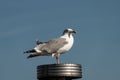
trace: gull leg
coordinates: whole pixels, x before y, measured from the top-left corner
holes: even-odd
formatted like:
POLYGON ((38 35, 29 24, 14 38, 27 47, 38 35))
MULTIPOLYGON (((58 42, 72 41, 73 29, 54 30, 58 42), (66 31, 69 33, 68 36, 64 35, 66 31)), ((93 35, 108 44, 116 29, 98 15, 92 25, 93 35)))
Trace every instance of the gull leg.
POLYGON ((59 64, 59 58, 60 57, 56 56, 56 63, 59 64))
POLYGON ((59 64, 60 62, 60 55, 58 53, 55 57, 56 59, 56 63, 59 64))

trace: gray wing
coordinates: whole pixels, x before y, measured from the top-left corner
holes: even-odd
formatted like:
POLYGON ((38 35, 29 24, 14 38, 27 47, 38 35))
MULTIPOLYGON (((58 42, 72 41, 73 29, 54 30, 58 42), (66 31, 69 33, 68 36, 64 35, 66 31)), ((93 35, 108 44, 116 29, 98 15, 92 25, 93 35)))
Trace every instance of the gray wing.
POLYGON ((49 53, 54 53, 58 51, 56 50, 58 50, 64 46, 64 45, 68 43, 65 38, 59 38, 51 40, 45 43, 47 44, 45 45, 41 48, 41 50, 46 52, 49 53))

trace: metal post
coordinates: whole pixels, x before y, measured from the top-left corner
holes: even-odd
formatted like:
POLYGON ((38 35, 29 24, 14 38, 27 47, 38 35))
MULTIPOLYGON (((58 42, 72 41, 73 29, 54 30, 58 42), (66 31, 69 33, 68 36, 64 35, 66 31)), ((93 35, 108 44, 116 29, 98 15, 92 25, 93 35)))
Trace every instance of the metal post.
POLYGON ((37 66, 37 79, 40 80, 70 80, 75 79, 82 78, 82 69, 80 68, 82 68, 80 64, 49 64, 45 65, 41 65, 37 66))

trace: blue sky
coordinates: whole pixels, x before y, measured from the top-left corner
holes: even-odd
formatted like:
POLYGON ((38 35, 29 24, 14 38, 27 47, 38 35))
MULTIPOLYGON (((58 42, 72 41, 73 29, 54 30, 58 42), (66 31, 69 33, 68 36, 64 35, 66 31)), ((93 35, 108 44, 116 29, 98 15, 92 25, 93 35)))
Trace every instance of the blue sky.
POLYGON ((75 41, 74 45, 70 51, 65 54, 64 53, 61 57, 61 62, 64 63, 75 63, 82 64, 83 78, 83 80, 120 80, 120 75, 119 77, 120 71, 120 16, 120 1, 118 0, 58 0, 4 0, 0 0, 0 49, 1 53, 0 60, 0 80, 37 80, 36 77, 36 69, 37 65, 55 63, 55 59, 50 57, 39 57, 31 59, 26 59, 27 55, 23 55, 23 51, 33 48, 35 45, 35 41, 36 39, 40 39, 42 41, 47 41, 54 38, 58 37, 62 34, 63 30, 67 28, 72 28, 74 29, 78 32, 75 36, 75 41))

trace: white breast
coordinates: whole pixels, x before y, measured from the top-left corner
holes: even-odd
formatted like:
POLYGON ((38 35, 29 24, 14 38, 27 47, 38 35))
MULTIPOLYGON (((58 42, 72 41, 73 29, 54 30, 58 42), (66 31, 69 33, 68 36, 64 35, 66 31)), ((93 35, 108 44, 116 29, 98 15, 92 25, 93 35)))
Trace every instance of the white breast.
POLYGON ((69 44, 65 44, 65 46, 57 51, 59 52, 57 53, 63 53, 70 50, 73 45, 74 41, 74 39, 71 33, 70 37, 67 35, 62 36, 62 38, 66 38, 66 40, 68 43, 69 44))

